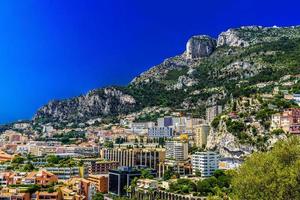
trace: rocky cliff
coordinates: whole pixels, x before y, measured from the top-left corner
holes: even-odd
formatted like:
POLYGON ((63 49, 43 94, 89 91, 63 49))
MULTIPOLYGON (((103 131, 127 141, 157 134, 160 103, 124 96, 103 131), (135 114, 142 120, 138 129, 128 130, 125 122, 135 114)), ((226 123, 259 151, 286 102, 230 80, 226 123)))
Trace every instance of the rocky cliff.
POLYGON ((48 104, 39 109, 34 117, 34 121, 57 122, 67 122, 82 121, 97 117, 102 117, 120 114, 128 113, 134 110, 136 103, 135 99, 131 96, 113 87, 103 88, 104 89, 93 90, 89 92, 85 95, 69 99, 59 101, 59 100, 49 102, 48 104))

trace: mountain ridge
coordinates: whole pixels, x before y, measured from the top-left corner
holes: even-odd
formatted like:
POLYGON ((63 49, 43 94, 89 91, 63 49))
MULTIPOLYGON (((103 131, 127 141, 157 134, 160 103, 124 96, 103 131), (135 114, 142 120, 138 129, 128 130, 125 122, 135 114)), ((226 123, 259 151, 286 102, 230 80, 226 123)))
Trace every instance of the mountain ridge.
MULTIPOLYGON (((146 107, 156 106, 167 107, 178 109, 184 109, 188 111, 200 110, 204 107, 219 103, 224 103, 234 91, 235 85, 244 80, 248 81, 250 78, 269 73, 278 74, 280 70, 284 71, 282 68, 292 69, 292 67, 280 66, 280 63, 271 63, 270 59, 275 59, 272 57, 279 57, 288 52, 288 49, 280 49, 280 44, 291 43, 299 44, 294 41, 300 38, 300 26, 279 27, 244 26, 240 28, 229 29, 219 35, 216 39, 206 35, 191 36, 186 45, 186 49, 182 54, 166 59, 161 63, 140 74, 131 81, 127 87, 115 87, 114 89, 119 95, 116 100, 113 94, 110 99, 101 93, 94 95, 86 96, 87 105, 78 103, 83 102, 82 97, 75 97, 70 100, 55 101, 57 104, 49 103, 38 110, 34 118, 34 122, 41 119, 46 119, 45 122, 57 122, 61 120, 81 121, 86 119, 124 114, 146 107), (121 102, 124 96, 130 98, 134 104, 121 102), (119 109, 112 109, 112 105, 119 109), (265 47, 265 52, 261 51, 265 47), (129 106, 129 109, 124 107, 129 106)), ((96 89, 98 92, 107 88, 96 89)), ((203 110, 199 113, 203 116, 203 110)), ((298 60, 294 63, 298 64, 298 60)))

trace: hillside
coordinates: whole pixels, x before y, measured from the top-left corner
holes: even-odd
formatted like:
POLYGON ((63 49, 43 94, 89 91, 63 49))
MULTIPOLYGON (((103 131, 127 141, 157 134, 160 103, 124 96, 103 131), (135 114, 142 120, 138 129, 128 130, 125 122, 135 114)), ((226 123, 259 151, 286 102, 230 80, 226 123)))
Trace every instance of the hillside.
POLYGON ((300 27, 268 27, 251 26, 228 30, 220 34, 218 38, 214 39, 205 35, 195 36, 191 37, 186 46, 186 50, 183 54, 167 59, 162 63, 153 67, 136 78, 126 87, 111 88, 114 92, 108 94, 102 93, 109 88, 95 90, 101 92, 97 93, 90 92, 86 95, 66 100, 51 102, 40 109, 34 117, 34 121, 45 122, 51 122, 70 121, 83 122, 91 118, 106 117, 116 116, 120 114, 124 114, 140 110, 143 108, 156 106, 174 109, 183 109, 192 113, 196 116, 203 116, 205 107, 217 103, 225 105, 231 96, 238 97, 253 93, 265 92, 266 88, 258 89, 254 86, 259 83, 279 80, 284 75, 291 74, 295 74, 299 73, 300 59, 298 56, 300 52, 300 27))

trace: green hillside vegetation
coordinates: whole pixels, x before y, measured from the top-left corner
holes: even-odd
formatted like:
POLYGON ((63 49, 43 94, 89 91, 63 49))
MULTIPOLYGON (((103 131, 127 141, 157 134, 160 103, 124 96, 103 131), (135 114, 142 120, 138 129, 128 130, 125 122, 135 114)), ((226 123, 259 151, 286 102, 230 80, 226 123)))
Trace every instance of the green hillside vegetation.
MULTIPOLYGON (((219 87, 224 88, 227 95, 221 103, 225 103, 232 93, 234 97, 247 96, 265 91, 253 86, 258 83, 272 81, 278 81, 283 75, 290 74, 298 74, 300 71, 300 39, 291 39, 283 37, 277 41, 261 43, 245 48, 238 48, 220 47, 209 57, 201 60, 192 77, 197 78, 198 84, 194 86, 179 90, 166 90, 166 86, 170 83, 170 80, 173 81, 186 72, 185 68, 180 70, 179 69, 171 70, 161 82, 153 81, 139 85, 129 85, 125 90, 137 99, 141 107, 154 106, 170 107, 176 109, 181 108, 181 104, 186 98, 190 98, 191 102, 196 102, 200 99, 205 100, 215 92, 202 92, 197 95, 191 95, 190 93, 195 90, 202 90, 206 88, 210 88, 219 87), (261 66, 258 73, 252 77, 246 78, 241 77, 232 81, 230 77, 234 77, 238 74, 229 74, 223 77, 218 77, 222 72, 220 71, 230 64, 237 61, 246 61, 255 66, 261 66), (246 80, 246 83, 240 83, 240 80, 246 80)), ((299 90, 299 88, 295 88, 295 90, 299 90)))

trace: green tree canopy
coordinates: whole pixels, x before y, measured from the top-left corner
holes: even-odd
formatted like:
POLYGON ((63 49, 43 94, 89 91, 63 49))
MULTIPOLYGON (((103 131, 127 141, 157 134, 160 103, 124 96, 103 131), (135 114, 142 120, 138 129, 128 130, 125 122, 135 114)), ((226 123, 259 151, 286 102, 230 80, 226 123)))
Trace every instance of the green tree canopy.
POLYGON ((300 199, 300 139, 297 137, 291 137, 284 141, 278 142, 270 152, 255 153, 245 161, 245 163, 241 166, 233 177, 232 184, 233 191, 236 199, 258 200, 256 199, 265 200, 269 199, 284 200, 291 199, 300 199))

